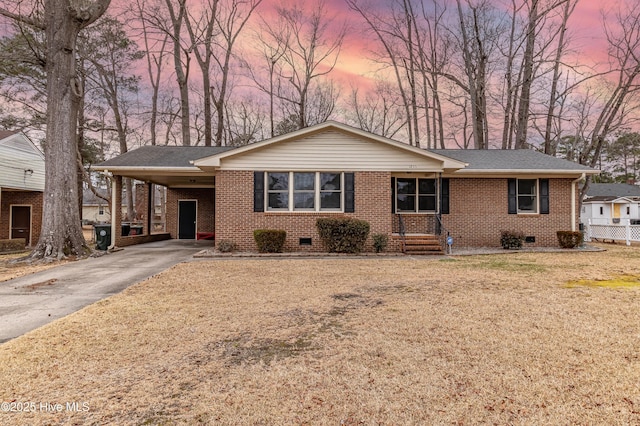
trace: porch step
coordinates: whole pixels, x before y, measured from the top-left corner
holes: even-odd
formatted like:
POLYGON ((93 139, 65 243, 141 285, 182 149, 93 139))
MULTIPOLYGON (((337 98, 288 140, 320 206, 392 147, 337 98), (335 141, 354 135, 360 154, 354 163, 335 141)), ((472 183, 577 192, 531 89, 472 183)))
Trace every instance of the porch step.
POLYGON ((404 243, 403 252, 410 255, 436 255, 444 253, 437 236, 433 235, 406 235, 404 238, 404 243))

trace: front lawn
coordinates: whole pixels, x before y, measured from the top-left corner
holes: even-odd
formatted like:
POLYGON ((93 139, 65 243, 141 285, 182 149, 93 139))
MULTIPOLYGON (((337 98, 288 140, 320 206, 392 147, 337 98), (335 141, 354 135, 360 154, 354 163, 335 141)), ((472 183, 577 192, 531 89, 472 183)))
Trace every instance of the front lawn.
POLYGON ((640 248, 607 245, 607 252, 527 253, 446 258, 422 258, 211 260, 180 264, 168 271, 22 337, 0 345, 0 400, 5 408, 18 409, 19 403, 34 403, 35 412, 0 412, 0 424, 132 424, 310 425, 511 424, 640 424, 640 288, 629 277, 640 277, 640 248), (631 284, 621 286, 593 285, 622 277, 631 284))

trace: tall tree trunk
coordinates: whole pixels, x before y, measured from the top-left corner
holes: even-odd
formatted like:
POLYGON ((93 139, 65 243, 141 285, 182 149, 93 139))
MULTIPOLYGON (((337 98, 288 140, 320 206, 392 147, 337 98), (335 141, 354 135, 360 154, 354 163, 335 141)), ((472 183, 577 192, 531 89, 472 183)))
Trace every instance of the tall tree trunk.
POLYGON ((76 171, 77 157, 77 145, 76 136, 79 102, 82 95, 82 87, 76 76, 76 42, 79 31, 102 15, 109 4, 109 0, 96 1, 88 4, 84 4, 82 9, 68 0, 46 0, 44 22, 46 38, 47 110, 47 132, 45 146, 46 173, 41 236, 32 254, 32 258, 47 258, 60 259, 70 256, 85 256, 90 252, 82 232, 78 199, 78 177, 76 173, 69 173, 70 168, 76 171))
POLYGON ((567 26, 567 22, 577 3, 577 1, 571 4, 571 1, 567 1, 563 11, 563 17, 560 29, 559 30, 559 37, 554 64, 551 91, 545 126, 544 143, 544 154, 555 154, 555 150, 551 140, 551 130, 553 122, 555 118, 555 109, 558 98, 558 84, 560 77, 560 64, 564 50, 565 36, 567 26))
POLYGON ((524 60, 522 86, 520 92, 516 130, 515 149, 522 149, 527 147, 527 135, 530 111, 530 95, 533 78, 534 58, 534 53, 536 34, 536 30, 538 19, 538 10, 539 0, 532 0, 531 9, 529 13, 526 40, 526 45, 524 55, 524 60))

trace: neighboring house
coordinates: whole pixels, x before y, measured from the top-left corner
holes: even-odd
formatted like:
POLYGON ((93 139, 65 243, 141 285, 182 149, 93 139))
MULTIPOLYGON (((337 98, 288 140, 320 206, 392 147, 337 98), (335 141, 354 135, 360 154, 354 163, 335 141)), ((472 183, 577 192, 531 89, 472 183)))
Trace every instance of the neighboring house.
POLYGON ((582 204, 580 219, 583 224, 605 225, 612 224, 619 224, 623 225, 634 224, 640 224, 640 186, 628 184, 600 183, 591 183, 582 204))
POLYGON ((37 243, 40 234, 42 219, 43 196, 45 181, 45 167, 44 154, 21 132, 0 131, 0 239, 24 238, 27 246, 37 243))
MULTIPOLYGON (((449 232, 458 247, 499 246, 501 230, 519 230, 525 233, 531 246, 556 246, 558 230, 575 230, 578 223, 577 200, 577 182, 586 175, 600 173, 594 169, 529 150, 425 150, 334 122, 328 122, 238 148, 212 147, 176 147, 146 146, 107 161, 94 168, 112 174, 119 187, 123 176, 167 186, 167 231, 171 238, 195 239, 199 233, 215 233, 216 241, 229 240, 243 250, 256 250, 253 234, 254 229, 284 229, 287 233, 285 251, 322 251, 315 224, 318 217, 352 217, 367 220, 371 226, 371 234, 381 233, 392 236, 389 250, 401 250, 399 234, 425 236, 449 232)), ((132 243, 119 238, 116 245, 132 243)))
MULTIPOLYGON (((110 222, 111 218, 111 212, 107 201, 100 197, 90 190, 85 188, 83 191, 82 218, 83 222, 100 223, 110 222)), ((97 192, 107 198, 108 195, 106 190, 98 190, 97 192)), ((126 212, 126 206, 124 206, 124 212, 126 212)))

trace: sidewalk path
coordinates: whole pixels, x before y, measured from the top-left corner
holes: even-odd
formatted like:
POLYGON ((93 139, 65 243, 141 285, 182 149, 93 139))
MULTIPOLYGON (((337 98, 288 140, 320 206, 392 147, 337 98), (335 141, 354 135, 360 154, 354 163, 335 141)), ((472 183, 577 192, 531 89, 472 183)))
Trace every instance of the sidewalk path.
POLYGON ((99 257, 72 262, 34 274, 14 279, 0 283, 0 344, 59 318, 63 317, 99 300, 120 292, 129 286, 163 271, 180 262, 192 259, 194 254, 211 246, 212 241, 176 240, 170 240, 127 247, 120 251, 99 257))

